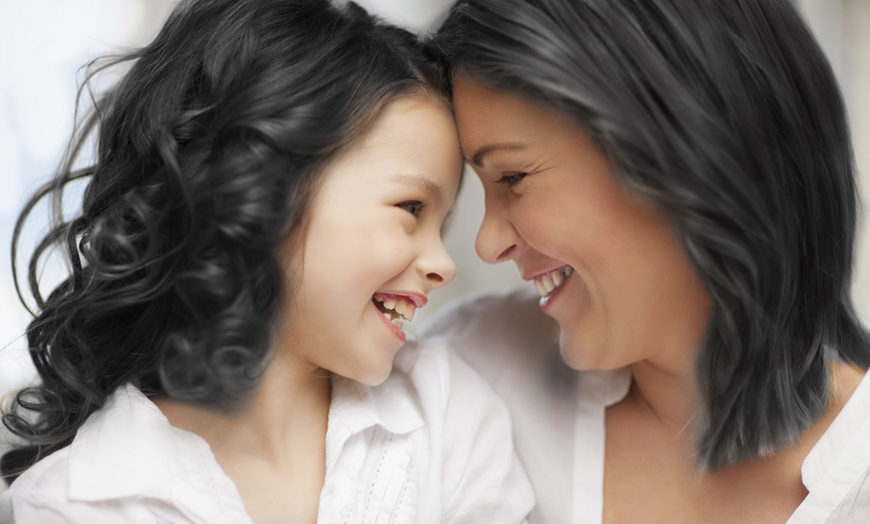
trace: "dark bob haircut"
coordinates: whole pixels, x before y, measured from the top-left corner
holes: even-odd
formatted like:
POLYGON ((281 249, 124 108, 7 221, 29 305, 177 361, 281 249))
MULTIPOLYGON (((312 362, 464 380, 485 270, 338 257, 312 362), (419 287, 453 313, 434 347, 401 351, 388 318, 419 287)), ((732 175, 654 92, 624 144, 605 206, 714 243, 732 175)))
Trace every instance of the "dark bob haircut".
POLYGON ((607 154, 622 185, 658 205, 676 229, 686 253, 713 298, 713 311, 696 369, 705 405, 697 430, 700 468, 717 468, 773 453, 792 443, 825 412, 830 395, 829 364, 838 359, 866 369, 870 363, 870 340, 856 319, 849 293, 858 206, 853 158, 844 103, 828 62, 790 0, 459 0, 432 41, 448 77, 459 72, 487 86, 510 91, 569 115, 588 130, 607 154))
POLYGON ((42 382, 18 393, 14 407, 2 417, 5 426, 25 442, 2 457, 2 474, 10 482, 40 458, 70 443, 79 427, 119 386, 131 382, 148 395, 162 395, 214 409, 232 409, 247 400, 269 360, 271 325, 279 308, 290 300, 277 252, 304 220, 305 208, 322 168, 347 144, 362 133, 390 99, 417 92, 436 96, 434 66, 413 34, 375 19, 354 3, 338 7, 325 0, 198 0, 181 2, 149 46, 90 70, 86 83, 107 66, 130 66, 121 81, 97 101, 75 137, 55 178, 34 196, 18 219, 13 240, 13 269, 23 225, 38 201, 48 198, 58 202, 70 181, 89 176, 81 213, 70 220, 58 216, 32 255, 28 269, 29 287, 39 308, 27 330, 28 347, 42 382), (53 248, 61 248, 73 271, 46 299, 41 296, 37 279, 39 261, 53 248), (91 134, 98 140, 95 164, 78 172, 71 169, 91 134))

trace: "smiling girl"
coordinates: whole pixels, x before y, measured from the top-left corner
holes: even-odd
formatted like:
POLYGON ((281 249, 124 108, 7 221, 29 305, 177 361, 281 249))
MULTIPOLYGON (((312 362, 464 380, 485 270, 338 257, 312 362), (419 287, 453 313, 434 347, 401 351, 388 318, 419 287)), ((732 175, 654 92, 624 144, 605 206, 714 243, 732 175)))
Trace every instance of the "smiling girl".
POLYGON ((407 343, 403 327, 432 291, 451 281, 456 270, 441 241, 441 229, 457 193, 462 162, 451 112, 413 35, 377 21, 352 3, 341 9, 321 0, 201 0, 182 3, 150 45, 115 62, 130 66, 122 81, 98 101, 55 179, 35 195, 18 220, 15 243, 35 203, 46 197, 59 199, 67 183, 89 176, 80 215, 58 219, 32 256, 29 283, 39 309, 28 329, 28 343, 42 382, 20 392, 3 422, 22 442, 2 458, 3 476, 12 486, 0 499, 2 522, 520 522, 532 506, 531 490, 512 452, 507 413, 485 384, 436 340, 407 343), (62 249, 73 267, 70 277, 43 299, 35 269, 51 245, 62 249), (72 165, 93 130, 99 145, 93 165, 74 172, 72 165))

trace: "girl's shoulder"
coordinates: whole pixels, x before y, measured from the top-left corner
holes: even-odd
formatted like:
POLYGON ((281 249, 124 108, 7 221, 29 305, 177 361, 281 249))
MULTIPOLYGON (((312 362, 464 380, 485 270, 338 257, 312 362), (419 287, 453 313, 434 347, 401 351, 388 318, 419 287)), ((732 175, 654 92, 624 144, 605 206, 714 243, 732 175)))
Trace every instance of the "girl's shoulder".
POLYGON ((174 522, 207 521, 250 522, 232 482, 221 471, 207 444, 197 436, 173 427, 154 404, 135 387, 128 385, 120 388, 82 426, 71 444, 42 459, 22 474, 2 496, 0 507, 0 522, 154 522, 156 517, 174 522))
POLYGON ((69 500, 68 491, 69 447, 57 451, 34 464, 24 473, 4 492, 0 496, 0 522, 19 522, 40 521, 32 518, 39 515, 33 511, 41 507, 52 510, 62 505, 64 501, 69 500))

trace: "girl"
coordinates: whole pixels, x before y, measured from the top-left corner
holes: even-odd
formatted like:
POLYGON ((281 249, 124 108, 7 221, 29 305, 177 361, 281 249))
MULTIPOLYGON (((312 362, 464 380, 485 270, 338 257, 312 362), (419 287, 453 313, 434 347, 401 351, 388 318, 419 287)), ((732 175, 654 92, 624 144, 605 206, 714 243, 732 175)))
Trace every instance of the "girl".
POLYGON ((3 422, 24 443, 3 456, 2 471, 12 486, 0 499, 2 522, 373 522, 520 521, 532 505, 530 488, 512 455, 506 411, 469 369, 446 353, 437 341, 405 345, 403 326, 426 301, 428 293, 452 280, 455 269, 441 242, 440 231, 458 189, 461 165, 454 126, 446 102, 433 83, 433 71, 411 34, 373 19, 353 3, 341 9, 323 0, 196 0, 180 4, 152 44, 118 61, 131 67, 120 83, 97 103, 55 180, 35 196, 19 218, 15 239, 34 204, 44 196, 58 199, 69 181, 90 176, 80 216, 57 222, 35 251, 30 266, 30 287, 41 310, 28 328, 28 342, 42 382, 21 392, 3 422), (52 244, 65 247, 72 274, 45 299, 40 296, 35 270, 42 255, 52 244), (75 173, 71 167, 91 130, 99 134, 95 164, 75 173))
POLYGON ((433 325, 433 331, 455 333, 454 342, 505 396, 514 417, 518 452, 529 470, 539 501, 530 520, 542 522, 870 522, 870 336, 857 320, 849 293, 857 217, 856 183, 846 110, 830 66, 790 0, 460 0, 435 37, 444 61, 450 66, 454 107, 462 149, 485 187, 486 213, 477 238, 477 251, 488 263, 514 262, 537 295, 508 294, 469 302, 433 325), (558 323, 558 343, 552 342, 549 319, 558 323))

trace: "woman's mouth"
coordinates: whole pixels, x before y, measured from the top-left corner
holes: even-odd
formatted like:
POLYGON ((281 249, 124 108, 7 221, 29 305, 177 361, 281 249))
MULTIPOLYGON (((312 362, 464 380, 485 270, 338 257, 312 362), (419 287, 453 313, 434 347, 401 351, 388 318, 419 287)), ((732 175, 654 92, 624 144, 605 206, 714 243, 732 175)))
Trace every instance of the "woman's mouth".
POLYGON ((565 266, 553 271, 538 276, 534 278, 535 287, 541 297, 540 306, 544 309, 554 296, 554 294, 573 272, 572 266, 565 266))

